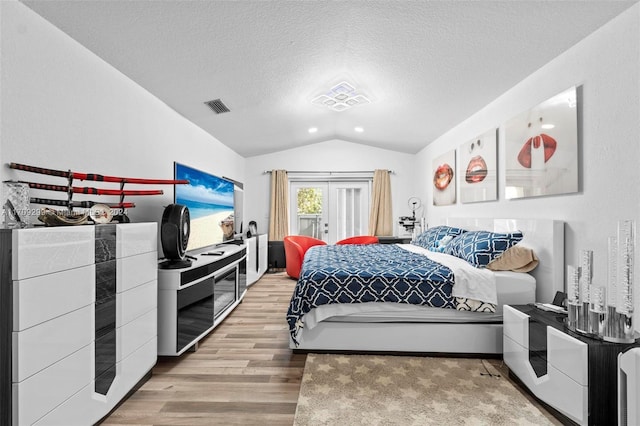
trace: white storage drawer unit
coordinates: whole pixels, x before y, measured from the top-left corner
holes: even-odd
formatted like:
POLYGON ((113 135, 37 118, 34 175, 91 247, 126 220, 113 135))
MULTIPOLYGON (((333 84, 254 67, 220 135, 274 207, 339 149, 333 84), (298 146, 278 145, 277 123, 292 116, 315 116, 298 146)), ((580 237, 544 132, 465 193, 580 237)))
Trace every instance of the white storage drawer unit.
POLYGON ((0 297, 0 425, 25 425, 40 424, 89 425, 100 420, 151 370, 157 359, 157 223, 141 223, 10 230, 0 230, 1 285, 0 297))

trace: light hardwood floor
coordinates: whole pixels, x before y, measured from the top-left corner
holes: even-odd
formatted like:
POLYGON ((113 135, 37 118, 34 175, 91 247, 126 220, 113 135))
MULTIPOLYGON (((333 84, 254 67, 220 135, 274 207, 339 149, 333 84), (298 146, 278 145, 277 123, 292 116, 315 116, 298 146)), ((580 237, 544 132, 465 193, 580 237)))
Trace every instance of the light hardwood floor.
POLYGON ((295 282, 283 273, 265 275, 248 289, 243 302, 211 333, 200 342, 198 350, 178 357, 160 357, 149 380, 100 424, 105 425, 292 425, 294 417, 306 355, 293 353, 288 347, 288 332, 285 317, 295 282))

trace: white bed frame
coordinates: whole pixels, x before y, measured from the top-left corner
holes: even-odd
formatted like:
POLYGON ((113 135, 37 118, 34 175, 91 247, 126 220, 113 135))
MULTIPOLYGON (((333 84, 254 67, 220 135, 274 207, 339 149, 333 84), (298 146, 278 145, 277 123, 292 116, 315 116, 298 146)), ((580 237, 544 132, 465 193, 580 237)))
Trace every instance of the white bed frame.
MULTIPOLYGON (((297 348, 291 339, 289 345, 291 349, 309 352, 315 351, 330 352, 399 352, 459 354, 502 354, 502 323, 377 323, 324 321, 319 323, 311 330, 305 329, 302 334, 297 348)), ((552 220, 524 219, 483 219, 449 218, 446 224, 470 230, 489 230, 497 232, 521 230, 525 237, 519 244, 532 248, 540 260, 539 266, 531 273, 536 279, 536 301, 551 303, 557 291, 564 291, 564 222, 552 220)))

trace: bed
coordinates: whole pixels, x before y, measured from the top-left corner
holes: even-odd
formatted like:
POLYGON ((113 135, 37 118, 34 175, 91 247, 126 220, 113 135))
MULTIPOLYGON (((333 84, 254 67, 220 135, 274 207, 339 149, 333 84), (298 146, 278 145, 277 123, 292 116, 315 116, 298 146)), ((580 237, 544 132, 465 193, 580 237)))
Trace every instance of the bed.
MULTIPOLYGON (((312 262, 305 257, 305 263, 287 314, 290 331, 290 348, 299 351, 337 351, 468 354, 502 354, 502 305, 507 304, 520 304, 552 301, 556 291, 564 291, 564 225, 562 221, 526 219, 448 219, 446 225, 472 231, 485 230, 500 233, 522 232, 523 238, 516 244, 533 249, 539 260, 539 266, 530 273, 503 271, 492 273, 495 284, 495 304, 483 302, 482 298, 471 308, 460 307, 458 301, 466 299, 452 296, 456 289, 455 275, 461 273, 455 270, 452 284, 445 270, 436 265, 424 266, 414 257, 422 255, 415 246, 395 245, 379 245, 377 250, 371 248, 369 254, 371 268, 367 267, 368 281, 351 283, 357 290, 346 291, 338 288, 338 284, 346 284, 354 277, 341 278, 342 283, 328 284, 335 300, 303 304, 297 296, 302 280, 317 279, 319 284, 333 270, 340 269, 339 261, 345 269, 350 263, 331 254, 331 246, 324 255, 328 260, 323 264, 321 255, 312 262), (405 253, 410 268, 427 269, 443 279, 426 289, 419 284, 409 283, 410 288, 402 287, 384 301, 379 300, 383 286, 366 283, 392 282, 395 276, 387 269, 406 268, 395 258, 405 253), (363 297, 369 284, 371 289, 369 297, 363 297)), ((411 270, 397 272, 405 277, 424 272, 411 270)), ((326 296, 317 291, 310 291, 316 299, 326 296)), ((364 261, 360 259, 352 262, 362 266, 364 261)), ((473 287, 473 276, 467 285, 473 287)))

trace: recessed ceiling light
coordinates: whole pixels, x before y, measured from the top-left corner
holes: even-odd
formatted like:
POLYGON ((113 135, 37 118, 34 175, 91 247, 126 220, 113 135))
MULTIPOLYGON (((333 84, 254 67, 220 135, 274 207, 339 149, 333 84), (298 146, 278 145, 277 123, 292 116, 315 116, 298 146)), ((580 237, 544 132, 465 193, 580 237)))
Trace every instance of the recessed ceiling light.
POLYGON ((360 133, 364 131, 363 127, 358 126, 354 128, 355 131, 360 133))
POLYGON ((311 133, 315 133, 319 130, 318 129, 317 127, 312 127, 308 129, 308 132, 311 133))
POLYGON ((542 124, 541 127, 543 129, 552 129, 556 126, 553 124, 542 124))
POLYGON ((313 104, 324 106, 336 111, 342 111, 358 105, 366 104, 371 102, 367 97, 357 92, 354 86, 345 81, 333 87, 325 94, 318 96, 312 100, 313 104))

